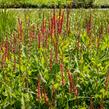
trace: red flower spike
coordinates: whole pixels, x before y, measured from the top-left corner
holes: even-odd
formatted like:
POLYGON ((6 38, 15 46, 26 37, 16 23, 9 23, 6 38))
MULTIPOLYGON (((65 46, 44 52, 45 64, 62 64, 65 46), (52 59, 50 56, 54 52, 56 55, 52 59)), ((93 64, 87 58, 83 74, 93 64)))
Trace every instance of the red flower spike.
POLYGON ((67 34, 69 34, 70 30, 70 12, 68 8, 67 10, 67 15, 66 28, 67 34))
POLYGON ((86 29, 87 33, 89 36, 90 38, 91 34, 92 22, 92 16, 91 14, 88 22, 87 21, 86 29))
POLYGON ((74 89, 74 83, 72 75, 69 69, 68 72, 68 78, 70 86, 69 89, 70 94, 74 89))
POLYGON ((35 25, 32 25, 29 32, 30 40, 31 41, 33 41, 35 38, 35 25))
POLYGON ((94 98, 90 97, 90 109, 94 109, 93 99, 94 98))
POLYGON ((39 31, 38 36, 38 48, 40 48, 41 44, 41 35, 39 31))
POLYGON ((53 53, 52 55, 52 50, 51 48, 50 55, 50 70, 52 70, 52 63, 53 65, 52 61, 53 55, 52 57, 53 53))
POLYGON ((65 84, 64 73, 64 66, 61 62, 60 66, 60 70, 62 79, 61 83, 62 81, 62 86, 66 85, 65 84))
POLYGON ((64 10, 61 16, 61 14, 60 12, 59 18, 57 24, 58 28, 57 26, 58 30, 58 33, 61 34, 62 33, 62 29, 64 18, 64 10))
POLYGON ((41 91, 40 87, 41 89, 40 83, 40 79, 38 79, 37 90, 37 97, 39 101, 41 98, 41 91))
POLYGON ((22 22, 20 18, 18 18, 18 30, 19 40, 22 41, 23 39, 23 31, 22 22))

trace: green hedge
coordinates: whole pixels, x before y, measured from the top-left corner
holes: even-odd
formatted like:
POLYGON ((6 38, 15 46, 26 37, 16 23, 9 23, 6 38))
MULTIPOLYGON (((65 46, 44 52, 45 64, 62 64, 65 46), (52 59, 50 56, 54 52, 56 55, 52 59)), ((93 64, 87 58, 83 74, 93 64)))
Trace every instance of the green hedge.
POLYGON ((16 7, 22 7, 26 8, 27 7, 32 7, 30 8, 35 7, 35 8, 38 7, 43 7, 41 8, 45 7, 49 8, 54 6, 59 7, 65 7, 67 6, 79 8, 80 7, 96 7, 105 6, 109 5, 108 0, 0 0, 0 7, 2 8, 6 7, 7 9, 7 7, 11 8, 16 7))

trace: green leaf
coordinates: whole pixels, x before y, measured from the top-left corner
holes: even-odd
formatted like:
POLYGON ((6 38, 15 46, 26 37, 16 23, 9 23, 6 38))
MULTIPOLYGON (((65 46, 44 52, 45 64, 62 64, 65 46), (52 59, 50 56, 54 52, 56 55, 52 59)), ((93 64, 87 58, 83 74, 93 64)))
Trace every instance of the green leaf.
POLYGON ((50 73, 54 74, 58 73, 60 71, 60 67, 59 64, 54 64, 52 68, 52 72, 50 73))

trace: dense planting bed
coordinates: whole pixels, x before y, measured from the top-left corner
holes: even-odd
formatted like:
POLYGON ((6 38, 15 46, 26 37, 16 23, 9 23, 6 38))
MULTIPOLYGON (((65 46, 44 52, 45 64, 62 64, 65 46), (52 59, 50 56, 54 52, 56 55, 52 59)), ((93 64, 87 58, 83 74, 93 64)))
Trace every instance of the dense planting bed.
POLYGON ((95 10, 71 10, 67 9, 61 10, 55 10, 40 9, 36 10, 0 10, 0 108, 3 109, 90 109, 109 109, 109 18, 109 11, 95 10))

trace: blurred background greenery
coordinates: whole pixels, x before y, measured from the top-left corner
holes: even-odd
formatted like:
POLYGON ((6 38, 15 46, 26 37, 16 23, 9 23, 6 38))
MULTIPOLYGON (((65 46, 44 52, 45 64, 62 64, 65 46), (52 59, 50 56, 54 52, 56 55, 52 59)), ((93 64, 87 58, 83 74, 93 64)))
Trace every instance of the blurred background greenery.
POLYGON ((108 0, 0 0, 0 5, 1 7, 5 6, 3 7, 7 6, 7 7, 11 5, 15 7, 15 6, 24 5, 22 6, 30 5, 34 5, 38 7, 41 7, 39 6, 43 7, 44 6, 49 7, 53 5, 60 6, 68 4, 73 4, 77 6, 77 7, 80 6, 94 5, 94 6, 109 5, 109 4, 108 0))

